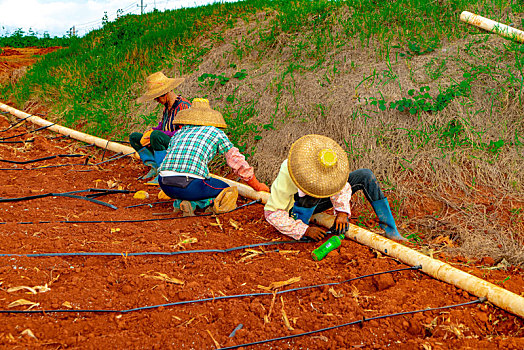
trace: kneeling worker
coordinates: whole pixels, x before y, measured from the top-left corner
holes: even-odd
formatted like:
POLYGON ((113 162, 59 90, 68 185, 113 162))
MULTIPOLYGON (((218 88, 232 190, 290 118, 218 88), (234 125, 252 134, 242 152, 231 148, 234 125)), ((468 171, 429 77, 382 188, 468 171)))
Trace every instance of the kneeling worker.
POLYGON ((135 132, 129 135, 130 145, 137 151, 143 163, 151 168, 147 174, 141 177, 141 179, 151 179, 147 184, 154 185, 158 185, 158 168, 164 159, 168 145, 173 134, 178 130, 178 126, 174 123, 174 119, 178 112, 187 109, 191 107, 191 103, 180 95, 176 94, 173 89, 180 85, 185 79, 181 78, 172 79, 167 77, 161 72, 157 72, 146 78, 147 89, 145 94, 136 100, 140 103, 153 100, 164 106, 163 115, 158 125, 150 129, 144 133, 135 132))
MULTIPOLYGON (((172 137, 164 160, 159 168, 159 184, 163 192, 168 196, 175 199, 173 204, 175 211, 182 211, 184 215, 189 216, 193 215, 196 208, 207 208, 218 195, 224 190, 229 188, 228 184, 215 178, 209 177, 208 164, 217 153, 224 155, 227 163, 237 175, 256 191, 269 191, 268 187, 256 179, 253 168, 248 164, 244 157, 220 128, 226 128, 227 126, 221 113, 210 108, 209 101, 205 99, 195 98, 191 108, 179 112, 175 117, 174 123, 182 126, 172 137)), ((233 201, 236 203, 236 196, 233 201)), ((214 203, 215 208, 218 203, 214 203)))
POLYGON ((333 207, 336 213, 336 217, 333 229, 339 234, 346 232, 349 226, 350 206, 350 201, 352 193, 362 190, 365 196, 372 206, 379 219, 379 226, 385 230, 385 234, 388 238, 396 240, 405 240, 398 231, 387 200, 380 189, 377 179, 370 169, 360 169, 350 173, 349 164, 346 152, 333 140, 325 136, 311 134, 301 137, 291 147, 288 157, 282 164, 279 172, 271 187, 271 193, 265 207, 265 219, 280 232, 297 240, 307 237, 316 241, 323 239, 326 235, 326 231, 318 227, 308 226, 311 217, 314 213, 318 213, 333 207))

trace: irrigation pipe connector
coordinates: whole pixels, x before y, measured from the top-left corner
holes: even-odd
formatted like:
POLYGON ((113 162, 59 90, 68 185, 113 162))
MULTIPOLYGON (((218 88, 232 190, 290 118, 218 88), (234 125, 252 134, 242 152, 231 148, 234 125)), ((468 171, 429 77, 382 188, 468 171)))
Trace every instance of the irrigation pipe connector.
POLYGON ((460 20, 464 22, 483 29, 509 39, 524 43, 524 31, 519 30, 509 26, 467 11, 463 11, 460 16, 460 20))
MULTIPOLYGON (((438 260, 434 259, 403 245, 357 226, 350 224, 346 237, 382 252, 387 255, 395 258, 411 266, 421 265, 423 272, 438 280, 451 284, 468 292, 480 298, 485 298, 493 304, 524 319, 524 297, 520 296, 438 260)), ((99 138, 56 125, 49 128, 54 131, 64 133, 76 139, 89 143, 93 143, 102 148, 106 147, 115 152, 129 153, 134 150, 130 147, 110 142, 99 138), (74 137, 78 135, 83 138, 74 137), (117 146, 112 149, 113 144, 117 146)), ((246 185, 211 174, 211 176, 221 180, 232 186, 236 186, 240 195, 248 199, 259 200, 265 205, 269 197, 269 193, 256 191, 246 185)), ((324 213, 319 213, 312 216, 312 221, 327 228, 332 227, 335 217, 324 213)), ((0 103, 0 110, 8 111, 19 118, 23 118, 30 115, 0 103)), ((48 125, 52 123, 34 116, 27 119, 34 123, 38 122, 48 125)))
POLYGON ((44 119, 21 111, 0 102, 0 110, 11 113, 13 115, 19 118, 25 118, 35 124, 44 127, 48 127, 49 130, 65 135, 77 140, 85 142, 90 144, 94 144, 99 147, 118 153, 120 152, 124 154, 131 153, 138 159, 138 156, 132 147, 113 142, 87 134, 50 122, 44 119))

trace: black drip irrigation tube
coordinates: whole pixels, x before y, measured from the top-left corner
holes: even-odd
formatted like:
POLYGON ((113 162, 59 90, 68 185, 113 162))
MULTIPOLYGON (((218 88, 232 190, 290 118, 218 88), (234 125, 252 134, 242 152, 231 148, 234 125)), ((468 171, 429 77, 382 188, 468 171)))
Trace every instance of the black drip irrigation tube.
POLYGON ((48 197, 67 197, 77 199, 81 199, 86 200, 91 202, 109 207, 113 209, 118 209, 117 207, 111 204, 101 201, 95 199, 93 198, 109 194, 120 193, 131 193, 136 191, 123 190, 99 189, 89 188, 91 189, 59 193, 48 193, 31 196, 22 197, 14 198, 0 198, 0 203, 7 202, 16 202, 37 199, 48 197), (78 193, 83 193, 85 192, 92 192, 85 196, 75 195, 78 193))
POLYGON ((2 140, 6 140, 22 136, 39 131, 49 128, 52 126, 56 125, 56 123, 52 123, 52 124, 35 129, 34 130, 23 133, 16 135, 8 137, 2 138, 0 138, 0 142, 2 140))
MULTIPOLYGON (((30 115, 28 116, 23 118, 19 120, 15 123, 11 125, 7 128, 3 130, 0 130, 0 132, 5 132, 17 126, 27 119, 33 116, 34 115, 30 115)), ((5 114, 11 113, 9 112, 0 112, 0 113, 5 114)))
MULTIPOLYGON (((267 296, 273 296, 308 289, 318 288, 326 286, 338 285, 348 283, 357 280, 378 275, 404 271, 421 269, 421 265, 417 266, 380 272, 373 274, 365 275, 339 282, 321 284, 272 292, 251 293, 226 296, 218 296, 210 298, 199 299, 147 306, 130 309, 119 310, 109 309, 95 309, 91 310, 81 309, 66 309, 44 310, 0 310, 0 313, 35 314, 36 313, 81 313, 127 313, 146 310, 155 309, 162 307, 167 307, 200 303, 211 301, 250 297, 267 296)), ((362 323, 362 320, 357 321, 362 323)))
POLYGON ((24 144, 30 142, 34 142, 34 138, 32 139, 31 139, 20 141, 0 141, 0 144, 24 144))
MULTIPOLYGON (((75 221, 70 221, 66 220, 60 221, 47 221, 25 222, 18 222, 15 224, 37 224, 60 223, 76 224, 93 223, 129 223, 146 222, 161 221, 194 218, 202 217, 223 215, 240 209, 244 207, 252 205, 262 201, 258 199, 242 205, 232 210, 222 213, 218 214, 210 213, 206 213, 199 215, 184 217, 176 216, 178 217, 158 218, 146 219, 124 220, 94 220, 90 221, 86 220, 82 221, 79 220, 75 221)), ((128 191, 126 190, 109 190, 112 191, 128 191)), ((81 199, 86 199, 85 197, 77 196, 81 199)), ((7 222, 0 222, 0 224, 7 224, 7 222)), ((0 197, 0 202, 4 201, 0 197)), ((70 192, 66 194, 74 193, 75 192, 70 192)), ((130 193, 135 191, 129 191, 130 193)), ((45 196, 44 194, 39 196, 45 196)), ((100 204, 105 202, 101 202, 100 204)))
POLYGON ((84 154, 58 154, 60 155, 55 155, 36 159, 25 161, 16 161, 10 160, 0 159, 0 162, 2 162, 14 164, 26 164, 38 162, 57 158, 71 158, 86 157, 90 157, 84 154))
POLYGON ((269 339, 248 343, 240 344, 232 346, 220 348, 216 350, 223 350, 236 349, 242 347, 252 346, 271 342, 290 339, 299 337, 306 336, 339 328, 354 325, 359 325, 363 326, 364 322, 392 317, 412 314, 430 311, 434 311, 472 305, 482 303, 488 299, 486 297, 482 297, 475 300, 463 303, 444 306, 432 308, 421 309, 378 316, 368 318, 364 318, 351 322, 307 332, 269 339))

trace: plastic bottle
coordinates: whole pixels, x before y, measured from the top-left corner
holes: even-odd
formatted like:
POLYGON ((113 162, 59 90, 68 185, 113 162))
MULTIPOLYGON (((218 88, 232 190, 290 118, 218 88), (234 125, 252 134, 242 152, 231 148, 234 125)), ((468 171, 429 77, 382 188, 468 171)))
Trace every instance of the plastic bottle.
POLYGON ((322 260, 328 253, 338 248, 341 244, 341 241, 345 238, 344 234, 339 234, 341 235, 335 235, 331 237, 324 243, 319 247, 312 251, 311 255, 312 255, 313 260, 318 261, 322 260))

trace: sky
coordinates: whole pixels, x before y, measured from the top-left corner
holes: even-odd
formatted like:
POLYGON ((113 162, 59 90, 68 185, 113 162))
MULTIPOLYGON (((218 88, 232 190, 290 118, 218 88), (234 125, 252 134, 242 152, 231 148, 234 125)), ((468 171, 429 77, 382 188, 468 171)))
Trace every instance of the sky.
POLYGON ((216 2, 233 2, 238 0, 0 0, 0 36, 8 35, 20 28, 27 34, 30 29, 39 36, 48 33, 51 37, 67 35, 74 25, 77 36, 82 36, 91 30, 101 27, 103 18, 106 12, 109 21, 113 21, 117 15, 117 11, 122 14, 140 14, 142 4, 144 13, 152 11, 156 8, 160 11, 204 5, 216 2))

